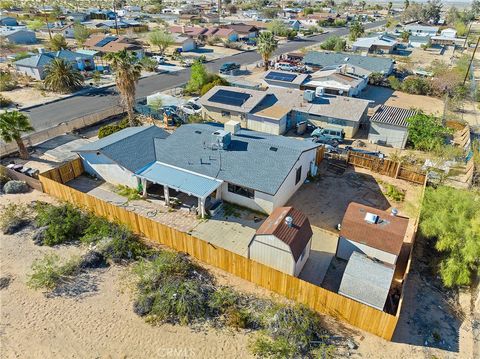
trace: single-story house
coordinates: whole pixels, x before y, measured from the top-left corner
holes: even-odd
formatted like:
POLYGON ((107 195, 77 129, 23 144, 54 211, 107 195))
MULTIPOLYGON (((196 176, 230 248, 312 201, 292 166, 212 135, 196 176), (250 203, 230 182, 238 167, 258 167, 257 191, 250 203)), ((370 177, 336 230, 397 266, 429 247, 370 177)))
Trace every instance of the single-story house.
POLYGON ((71 63, 74 68, 81 71, 93 71, 95 67, 93 56, 67 50, 61 50, 56 52, 43 52, 36 55, 19 60, 14 62, 14 65, 17 71, 21 72, 38 80, 43 80, 45 76, 45 67, 55 58, 61 58, 71 63))
POLYGON ((66 17, 67 20, 74 22, 83 22, 89 19, 89 15, 85 13, 77 12, 71 12, 73 13, 69 13, 66 17))
POLYGON ((274 86, 288 88, 296 89, 300 89, 303 84, 310 78, 310 75, 278 70, 270 70, 265 73, 263 77, 263 81, 269 86, 274 86))
POLYGON ((319 144, 242 129, 236 126, 203 123, 182 125, 170 135, 163 130, 149 127, 138 127, 125 129, 77 150, 84 163, 87 172, 117 184, 123 184, 143 188, 144 196, 148 196, 150 188, 163 187, 165 204, 170 204, 170 189, 198 198, 198 210, 203 216, 211 203, 222 200, 267 213, 271 213, 275 208, 283 206, 303 183, 312 169, 316 170, 315 163, 319 144))
POLYGON ((386 35, 383 34, 371 37, 366 37, 358 38, 352 45, 352 51, 366 51, 372 53, 391 53, 397 48, 398 42, 393 38, 386 35))
POLYGON ((415 36, 433 36, 437 34, 439 30, 439 26, 434 26, 419 24, 409 24, 404 26, 404 30, 415 36))
POLYGON ((286 25, 291 29, 297 31, 299 31, 301 29, 302 25, 300 21, 295 19, 290 20, 286 21, 286 25))
POLYGON ((358 252, 354 252, 350 257, 346 266, 341 282, 338 293, 344 296, 383 311, 388 298, 394 275, 394 266, 378 261, 358 252))
POLYGON ((195 50, 197 47, 195 40, 191 37, 187 35, 175 33, 172 34, 172 35, 176 46, 182 49, 182 52, 187 52, 195 50))
POLYGON ((416 114, 416 111, 411 109, 405 109, 391 106, 381 105, 370 119, 370 125, 368 139, 371 143, 384 145, 393 147, 395 148, 404 149, 408 138, 408 124, 406 120, 416 114))
POLYGON ((204 38, 208 30, 207 28, 198 26, 186 26, 184 25, 180 26, 177 25, 169 27, 169 31, 173 34, 179 34, 191 37, 195 39, 200 39, 204 38))
POLYGON ((410 47, 419 48, 426 45, 430 42, 431 42, 431 36, 423 36, 411 35, 408 40, 408 44, 410 47))
POLYGON ((257 37, 259 33, 259 29, 255 26, 245 24, 241 23, 236 23, 238 24, 234 24, 224 25, 223 27, 231 29, 235 31, 240 39, 248 39, 255 38, 257 37))
POLYGON ((18 29, 10 29, 6 28, 0 30, 0 38, 2 42, 5 41, 11 44, 20 45, 34 44, 37 43, 36 33, 33 31, 22 28, 18 29))
POLYGON ((0 16, 0 26, 13 27, 19 26, 17 19, 13 17, 7 16, 0 16))
POLYGON ((205 34, 208 36, 212 36, 217 37, 223 40, 224 41, 228 41, 233 42, 237 41, 239 37, 237 32, 235 30, 227 28, 212 28, 205 34))
POLYGON ((327 52, 309 51, 304 58, 304 64, 317 70, 326 67, 342 65, 347 65, 353 74, 365 75, 367 76, 371 73, 376 72, 384 74, 386 76, 390 75, 393 71, 394 63, 392 59, 369 56, 363 56, 349 53, 331 52, 327 52))
POLYGON ((332 68, 334 69, 325 68, 310 75, 310 78, 302 84, 302 89, 308 89, 315 90, 319 87, 323 89, 324 93, 329 94, 352 97, 354 96, 358 96, 363 89, 365 89, 368 83, 368 78, 366 77, 353 74, 347 72, 348 70, 346 66, 332 68))
POLYGON ((135 53, 138 58, 143 58, 144 54, 144 50, 141 43, 133 39, 124 36, 120 36, 97 34, 89 37, 85 43, 85 46, 87 49, 96 51, 102 55, 109 53, 116 52, 126 49, 127 51, 131 51, 135 53))
POLYGON ((358 252, 392 265, 396 265, 398 257, 402 248, 409 221, 407 217, 401 217, 397 215, 395 209, 390 212, 381 210, 354 202, 351 202, 348 206, 341 224, 339 238, 336 251, 336 257, 343 259, 348 261, 354 252, 358 252))
POLYGON ((241 127, 277 135, 285 133, 299 122, 308 121, 318 127, 339 127, 344 130, 346 137, 350 138, 355 134, 361 124, 366 121, 369 102, 365 100, 324 94, 320 97, 314 96, 309 99, 305 98, 306 93, 300 90, 277 87, 271 87, 266 91, 254 90, 221 86, 216 86, 199 99, 203 109, 203 119, 224 123, 233 119, 241 123, 241 127))
POLYGON ((432 45, 453 46, 457 45, 462 47, 465 42, 465 39, 458 38, 449 36, 439 35, 437 36, 433 36, 431 37, 431 41, 432 45))
POLYGON ((307 216, 300 211, 292 207, 277 207, 262 224, 248 245, 248 258, 276 269, 287 274, 297 277, 300 273, 309 257, 311 246, 311 241, 313 233, 307 216))

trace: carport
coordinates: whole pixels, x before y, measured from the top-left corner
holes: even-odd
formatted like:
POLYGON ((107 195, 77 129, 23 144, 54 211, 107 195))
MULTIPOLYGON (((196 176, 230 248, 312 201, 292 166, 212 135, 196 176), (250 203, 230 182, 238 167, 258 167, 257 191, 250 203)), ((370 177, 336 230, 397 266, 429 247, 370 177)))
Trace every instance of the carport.
POLYGON ((206 198, 216 190, 216 200, 221 199, 221 191, 217 190, 222 185, 223 181, 163 163, 157 161, 136 173, 136 176, 141 179, 143 191, 143 196, 147 198, 147 186, 148 182, 164 186, 164 191, 165 205, 170 206, 170 199, 169 188, 198 198, 198 213, 203 219, 206 213, 205 206, 206 198))

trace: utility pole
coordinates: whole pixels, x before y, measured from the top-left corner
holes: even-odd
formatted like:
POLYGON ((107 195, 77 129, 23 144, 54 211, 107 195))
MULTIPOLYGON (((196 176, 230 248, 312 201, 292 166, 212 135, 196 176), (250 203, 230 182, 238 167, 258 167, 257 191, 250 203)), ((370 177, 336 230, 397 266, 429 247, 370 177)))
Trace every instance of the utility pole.
POLYGON ((115 31, 117 36, 119 35, 118 26, 117 18, 116 7, 116 0, 113 0, 113 11, 115 15, 114 14, 115 18, 115 31))
POLYGON ((469 28, 465 37, 465 39, 463 47, 465 50, 467 42, 469 34, 470 34, 472 25, 472 21, 470 21, 470 23, 469 28))
POLYGON ((465 84, 469 74, 470 69, 472 65, 474 57, 476 53, 477 49, 479 45, 480 39, 480 35, 477 39, 476 45, 469 63, 469 65, 467 69, 463 83, 464 86, 465 84))
POLYGON ((43 11, 45 18, 47 28, 50 40, 52 40, 52 36, 50 27, 48 19, 48 15, 45 8, 45 0, 43 0, 43 11))

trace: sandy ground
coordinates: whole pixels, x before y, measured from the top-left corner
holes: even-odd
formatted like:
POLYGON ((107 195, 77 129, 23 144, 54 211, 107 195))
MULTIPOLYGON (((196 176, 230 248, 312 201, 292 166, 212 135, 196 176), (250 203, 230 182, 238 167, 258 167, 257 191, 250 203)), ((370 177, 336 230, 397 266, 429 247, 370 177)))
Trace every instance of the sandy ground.
MULTIPOLYGON (((82 248, 74 246, 63 246, 52 248, 35 246, 26 233, 11 236, 0 235, 0 277, 10 277, 8 287, 0 289, 0 342, 3 358, 249 358, 248 348, 249 333, 205 328, 196 332, 186 327, 166 325, 152 327, 132 312, 132 296, 124 282, 129 268, 116 266, 94 271, 78 280, 75 292, 67 292, 62 295, 46 295, 28 288, 25 283, 33 261, 48 252, 54 252, 63 257, 81 253, 82 248)), ((475 356, 471 322, 465 318, 464 323, 454 322, 440 294, 421 277, 421 273, 414 273, 404 305, 401 319, 392 343, 338 322, 329 317, 324 317, 325 324, 335 335, 352 337, 359 347, 348 355, 354 358, 474 358, 475 356), (429 343, 432 330, 439 330, 441 343, 429 343)), ((263 296, 269 296, 268 291, 219 270, 208 267, 213 272, 220 284, 229 284, 237 289, 263 296)), ((0 205, 11 201, 27 203, 34 199, 53 200, 44 194, 34 192, 24 195, 5 195, 0 197, 0 205)))
POLYGON ((31 106, 47 102, 58 99, 65 96, 63 95, 39 90, 35 88, 29 87, 23 87, 25 88, 20 88, 9 91, 0 92, 0 94, 9 99, 20 106, 20 107, 31 106))

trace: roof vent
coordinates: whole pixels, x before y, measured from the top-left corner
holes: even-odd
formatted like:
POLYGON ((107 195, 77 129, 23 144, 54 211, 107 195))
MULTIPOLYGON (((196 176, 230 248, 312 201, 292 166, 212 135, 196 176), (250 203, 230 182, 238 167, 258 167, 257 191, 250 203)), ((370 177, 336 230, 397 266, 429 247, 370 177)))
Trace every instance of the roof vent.
POLYGON ((201 134, 202 132, 198 130, 193 131, 197 134, 201 134))
POLYGON ((367 223, 374 224, 376 224, 378 222, 379 218, 379 216, 369 212, 367 212, 364 219, 367 223))
POLYGON ((287 216, 286 218, 285 216, 285 223, 288 227, 292 227, 293 223, 293 218, 291 216, 287 216))
POLYGON ((391 213, 392 216, 397 216, 398 214, 398 209, 396 208, 392 208, 391 213))
POLYGON ((273 147, 273 146, 269 148, 271 152, 272 151, 275 152, 279 149, 277 147, 273 147))

